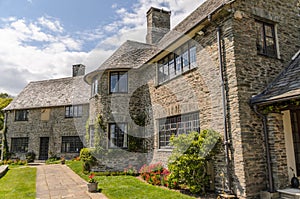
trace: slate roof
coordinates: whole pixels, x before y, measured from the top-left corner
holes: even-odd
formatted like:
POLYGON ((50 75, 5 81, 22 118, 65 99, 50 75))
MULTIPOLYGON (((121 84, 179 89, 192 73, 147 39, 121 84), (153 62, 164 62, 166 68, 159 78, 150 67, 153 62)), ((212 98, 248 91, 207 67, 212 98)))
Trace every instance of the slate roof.
POLYGON ((206 19, 208 15, 213 13, 220 8, 226 4, 233 2, 232 0, 231 1, 227 0, 206 0, 205 2, 201 4, 198 8, 189 15, 186 18, 170 31, 159 41, 158 46, 161 50, 165 48, 181 37, 194 27, 201 23, 202 21, 206 19))
POLYGON ((120 46, 98 69, 90 73, 85 76, 85 80, 90 83, 93 76, 99 72, 108 69, 125 69, 138 68, 148 60, 150 56, 154 54, 158 51, 156 47, 153 45, 138 42, 129 40, 128 40, 120 46))
POLYGON ((148 62, 157 54, 162 51, 167 47, 178 39, 186 34, 187 32, 207 18, 208 15, 213 13, 221 7, 234 1, 235 0, 208 0, 203 3, 193 12, 189 15, 180 23, 166 34, 158 43, 156 46, 148 44, 138 42, 134 41, 127 41, 122 45, 96 70, 90 73, 85 76, 85 81, 91 84, 93 77, 101 71, 103 71, 106 69, 114 69, 137 68, 148 62))
POLYGON ((300 50, 299 50, 292 59, 290 63, 280 74, 262 93, 252 98, 251 101, 252 104, 269 104, 275 102, 293 99, 300 98, 300 50))
POLYGON ((14 98, 10 105, 5 108, 5 110, 26 109, 48 107, 53 107, 70 105, 75 104, 88 104, 90 95, 90 86, 84 82, 82 75, 77 77, 72 77, 57 79, 46 80, 42 81, 30 82, 16 98, 14 98))

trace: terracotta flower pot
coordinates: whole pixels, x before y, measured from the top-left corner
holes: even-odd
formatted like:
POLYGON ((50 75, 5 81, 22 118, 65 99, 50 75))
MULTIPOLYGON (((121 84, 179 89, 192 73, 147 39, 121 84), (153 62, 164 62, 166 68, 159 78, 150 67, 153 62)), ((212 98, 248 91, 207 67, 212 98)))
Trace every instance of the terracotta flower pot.
POLYGON ((96 183, 89 183, 87 184, 88 188, 88 191, 91 192, 97 192, 98 184, 98 182, 94 182, 96 183))

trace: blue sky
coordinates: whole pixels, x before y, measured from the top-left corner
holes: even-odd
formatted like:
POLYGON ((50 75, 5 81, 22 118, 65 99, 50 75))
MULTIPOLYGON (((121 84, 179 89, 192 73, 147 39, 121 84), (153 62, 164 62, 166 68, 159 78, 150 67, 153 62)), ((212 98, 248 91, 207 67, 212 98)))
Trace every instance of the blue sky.
POLYGON ((31 81, 58 78, 70 76, 72 65, 81 63, 87 66, 87 72, 94 70, 113 53, 115 49, 128 39, 144 42, 146 33, 146 13, 151 6, 171 10, 171 26, 173 27, 199 6, 205 0, 87 0, 83 1, 75 0, 0 0, 0 92, 6 92, 12 95, 16 95, 31 81))

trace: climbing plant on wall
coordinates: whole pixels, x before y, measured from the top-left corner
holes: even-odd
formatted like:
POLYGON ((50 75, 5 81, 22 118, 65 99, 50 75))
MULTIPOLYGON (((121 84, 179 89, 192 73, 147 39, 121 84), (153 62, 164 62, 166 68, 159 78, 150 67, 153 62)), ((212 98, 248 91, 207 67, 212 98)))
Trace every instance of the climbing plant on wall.
POLYGON ((106 131, 106 124, 104 120, 102 115, 99 114, 97 117, 94 127, 94 141, 95 151, 96 153, 100 153, 103 149, 103 146, 105 142, 104 132, 106 131))

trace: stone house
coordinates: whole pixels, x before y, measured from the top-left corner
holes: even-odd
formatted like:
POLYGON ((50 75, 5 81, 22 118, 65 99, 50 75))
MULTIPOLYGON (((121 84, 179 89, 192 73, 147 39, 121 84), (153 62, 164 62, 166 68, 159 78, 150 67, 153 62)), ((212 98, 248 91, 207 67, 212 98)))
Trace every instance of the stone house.
POLYGON ((89 112, 89 147, 99 147, 106 152, 100 156, 104 165, 117 169, 122 169, 131 165, 138 167, 145 163, 162 161, 165 165, 172 150, 169 145, 170 136, 210 128, 220 132, 223 137, 223 150, 213 160, 213 182, 216 190, 222 191, 225 183, 225 190, 234 194, 240 198, 275 198, 275 192, 289 186, 292 173, 289 166, 298 171, 298 161, 293 151, 298 143, 292 136, 292 129, 299 126, 298 113, 299 104, 295 102, 292 109, 276 104, 277 113, 269 112, 266 116, 264 110, 274 103, 298 99, 299 93, 286 89, 291 85, 299 89, 298 73, 293 68, 299 68, 299 58, 295 54, 300 48, 300 35, 299 4, 298 0, 254 0, 250 1, 238 0, 207 0, 175 27, 170 31, 170 12, 152 7, 147 13, 147 30, 146 43, 127 41, 96 70, 86 75, 85 80, 91 87, 92 93, 89 112), (287 82, 293 76, 294 85, 287 82), (283 85, 287 93, 280 93, 283 85))
POLYGON ((73 77, 54 79, 42 81, 30 82, 16 98, 12 101, 10 105, 5 108, 7 123, 7 139, 10 151, 22 159, 27 152, 34 152, 38 160, 45 160, 52 156, 71 158, 79 155, 80 149, 83 148, 83 141, 85 134, 85 124, 88 119, 90 88, 84 81, 85 66, 79 64, 73 66, 73 77))

